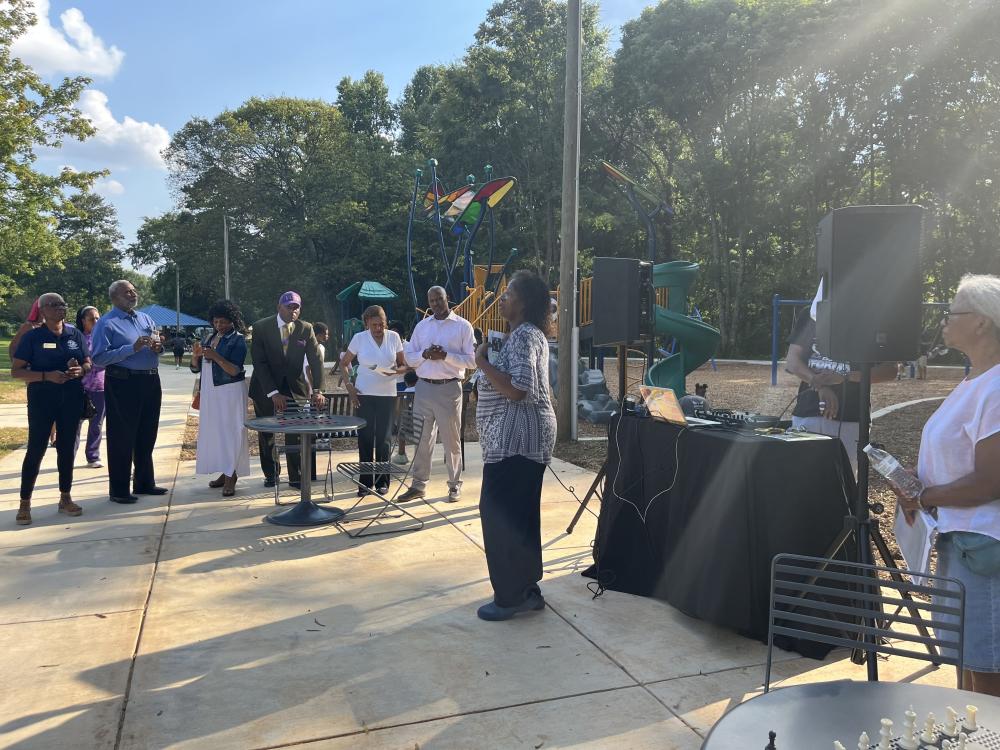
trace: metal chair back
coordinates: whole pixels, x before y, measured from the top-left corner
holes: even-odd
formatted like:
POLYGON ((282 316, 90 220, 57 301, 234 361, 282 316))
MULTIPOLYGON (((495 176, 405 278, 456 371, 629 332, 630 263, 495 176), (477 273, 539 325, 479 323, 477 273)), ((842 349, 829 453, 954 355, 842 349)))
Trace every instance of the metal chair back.
POLYGON ((905 570, 895 570, 879 566, 781 553, 772 562, 765 692, 769 691, 775 635, 861 650, 871 659, 877 654, 893 655, 955 666, 958 672, 958 687, 962 688, 965 604, 965 587, 959 580, 905 570), (919 627, 928 625, 935 614, 934 627, 920 634, 919 627), (896 609, 890 616, 884 612, 887 608, 896 609), (902 598, 907 591, 913 598, 902 598), (912 627, 898 629, 897 624, 912 627))

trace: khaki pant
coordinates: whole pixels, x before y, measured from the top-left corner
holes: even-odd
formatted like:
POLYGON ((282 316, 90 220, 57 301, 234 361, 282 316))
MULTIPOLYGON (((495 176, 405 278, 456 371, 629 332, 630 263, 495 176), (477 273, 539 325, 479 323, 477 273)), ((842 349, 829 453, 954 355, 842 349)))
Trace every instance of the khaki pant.
POLYGON ((448 471, 448 487, 461 488, 461 428, 462 384, 457 380, 441 384, 433 384, 421 379, 416 383, 413 408, 414 414, 424 417, 423 431, 413 459, 411 489, 424 490, 430 476, 432 453, 439 428, 445 453, 445 461, 448 471))

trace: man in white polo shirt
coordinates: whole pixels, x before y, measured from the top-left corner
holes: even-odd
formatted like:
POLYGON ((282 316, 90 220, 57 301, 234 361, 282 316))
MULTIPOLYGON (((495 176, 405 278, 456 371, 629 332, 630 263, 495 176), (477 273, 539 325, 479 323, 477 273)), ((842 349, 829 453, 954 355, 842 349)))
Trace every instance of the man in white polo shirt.
POLYGON ((414 398, 414 412, 424 418, 423 434, 414 454, 411 487, 397 499, 404 501, 425 498, 430 473, 432 452, 440 428, 448 473, 448 502, 456 502, 460 499, 461 477, 461 425, 462 383, 466 368, 475 368, 475 344, 473 328, 469 322, 450 311, 446 290, 438 285, 428 289, 428 304, 433 314, 419 322, 404 349, 405 362, 415 368, 418 378, 414 398))

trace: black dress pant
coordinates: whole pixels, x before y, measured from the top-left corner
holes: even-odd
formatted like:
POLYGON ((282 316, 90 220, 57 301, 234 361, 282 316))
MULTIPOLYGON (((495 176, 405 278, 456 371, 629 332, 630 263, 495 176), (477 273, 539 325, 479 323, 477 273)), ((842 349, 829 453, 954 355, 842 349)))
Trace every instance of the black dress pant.
MULTIPOLYGON (((384 462, 390 460, 390 442, 395 419, 396 396, 359 395, 360 406, 357 415, 366 420, 366 426, 358 431, 359 462, 384 462)), ((363 474, 359 480, 366 487, 386 487, 389 483, 389 476, 385 474, 363 474)))
POLYGON ((545 465, 520 456, 514 456, 495 463, 484 463, 480 502, 480 511, 487 562, 496 605, 507 607, 518 606, 532 594, 541 592, 537 584, 543 576, 540 524, 540 501, 545 465))
MULTIPOLYGON (((261 468, 265 479, 275 480, 280 467, 277 463, 277 457, 274 433, 258 432, 259 456, 261 468)), ((297 451, 286 453, 289 482, 300 482, 300 458, 297 451)), ((270 398, 253 398, 254 413, 258 417, 267 417, 274 416, 275 412, 273 402, 270 398)), ((298 447, 300 440, 298 435, 285 433, 285 447, 298 447)), ((316 480, 316 456, 314 448, 311 452, 312 463, 311 478, 316 480)), ((295 399, 284 387, 280 392, 291 401, 295 399)))
POLYGON ((77 431, 83 415, 84 401, 83 388, 78 380, 60 385, 53 383, 31 383, 28 387, 28 424, 29 430, 26 454, 22 463, 20 499, 30 499, 37 479, 42 459, 46 451, 52 425, 56 424, 56 441, 59 492, 70 492, 72 484, 77 431))
POLYGON ((152 456, 157 437, 162 397, 159 374, 132 374, 124 368, 111 366, 106 371, 105 383, 107 448, 110 496, 124 497, 130 494, 130 483, 136 492, 142 492, 156 486, 152 456))

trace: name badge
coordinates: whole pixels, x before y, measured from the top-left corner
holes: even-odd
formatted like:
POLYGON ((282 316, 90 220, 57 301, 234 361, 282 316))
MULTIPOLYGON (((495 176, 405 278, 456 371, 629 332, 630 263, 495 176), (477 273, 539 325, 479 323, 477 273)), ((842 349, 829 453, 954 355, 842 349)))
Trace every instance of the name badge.
POLYGON ((42 348, 45 349, 57 349, 57 344, 53 342, 43 342, 42 348))

